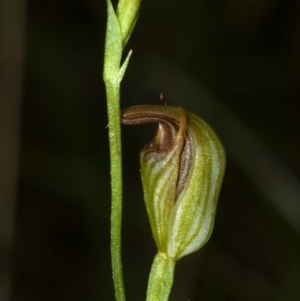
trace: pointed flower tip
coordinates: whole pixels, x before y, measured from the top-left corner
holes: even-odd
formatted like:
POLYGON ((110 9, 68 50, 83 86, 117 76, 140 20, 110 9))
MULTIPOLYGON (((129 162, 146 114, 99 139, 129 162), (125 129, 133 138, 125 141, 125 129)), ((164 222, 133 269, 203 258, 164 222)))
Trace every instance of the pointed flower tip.
POLYGON ((129 39, 134 27, 139 14, 140 4, 141 0, 120 0, 118 4, 116 12, 118 19, 121 31, 123 47, 124 48, 126 44, 129 39))
POLYGON ((213 228, 217 202, 225 167, 225 154, 222 145, 217 136, 207 123, 195 115, 187 112, 180 108, 171 106, 157 106, 143 105, 129 108, 124 110, 121 117, 123 124, 137 125, 155 122, 159 124, 157 132, 153 140, 143 148, 140 154, 141 171, 146 207, 155 241, 159 250, 172 259, 176 260, 201 248, 208 240, 213 228))

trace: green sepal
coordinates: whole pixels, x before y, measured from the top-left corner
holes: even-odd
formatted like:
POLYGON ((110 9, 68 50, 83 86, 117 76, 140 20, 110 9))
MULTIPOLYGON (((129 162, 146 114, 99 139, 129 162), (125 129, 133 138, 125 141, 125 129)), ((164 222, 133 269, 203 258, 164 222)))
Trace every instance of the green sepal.
MULTIPOLYGON (((141 174, 144 192, 144 197, 149 218, 153 234, 155 240, 159 251, 167 253, 169 237, 169 222, 173 207, 176 201, 176 190, 178 179, 180 163, 180 155, 182 151, 184 141, 185 125, 185 119, 183 115, 179 125, 181 135, 173 133, 174 137, 172 137, 171 145, 162 146, 162 141, 166 138, 160 135, 163 131, 168 131, 170 124, 161 122, 155 139, 141 150, 140 156, 141 174)), ((179 112, 174 111, 176 118, 180 118, 179 112)))
POLYGON ((222 145, 218 137, 208 124, 196 115, 187 112, 187 136, 193 145, 192 149, 194 153, 185 186, 178 196, 172 214, 172 218, 170 226, 170 237, 168 247, 168 253, 172 258, 177 259, 196 251, 202 247, 208 240, 212 232, 215 218, 217 203, 225 168, 225 153, 222 145))

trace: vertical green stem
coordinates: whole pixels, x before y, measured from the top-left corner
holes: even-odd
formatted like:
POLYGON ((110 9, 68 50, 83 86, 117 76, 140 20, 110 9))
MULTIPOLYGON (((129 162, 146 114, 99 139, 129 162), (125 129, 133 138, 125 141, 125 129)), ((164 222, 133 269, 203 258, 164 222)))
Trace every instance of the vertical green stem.
POLYGON ((109 132, 110 157, 111 175, 111 191, 112 195, 111 210, 111 246, 112 268, 115 290, 115 296, 117 301, 125 301, 125 296, 122 272, 121 255, 121 242, 122 198, 122 172, 121 149, 120 117, 119 111, 120 91, 120 86, 118 82, 113 83, 109 82, 106 82, 106 88, 108 108, 109 132))
POLYGON ((147 298, 146 301, 168 301, 172 286, 173 282, 175 266, 176 262, 172 259, 167 257, 164 253, 158 252, 153 262, 149 278, 147 294, 147 298))
POLYGON ((121 242, 122 198, 122 170, 121 147, 120 114, 120 85, 128 64, 131 54, 131 50, 121 66, 122 53, 136 22, 140 4, 140 0, 120 0, 117 9, 117 15, 110 0, 107 0, 107 22, 104 59, 104 67, 103 76, 106 88, 108 110, 109 132, 110 157, 111 171, 111 190, 112 194, 111 217, 111 245, 112 267, 113 278, 115 290, 115 296, 117 301, 125 301, 125 296, 122 272, 121 253, 121 242))

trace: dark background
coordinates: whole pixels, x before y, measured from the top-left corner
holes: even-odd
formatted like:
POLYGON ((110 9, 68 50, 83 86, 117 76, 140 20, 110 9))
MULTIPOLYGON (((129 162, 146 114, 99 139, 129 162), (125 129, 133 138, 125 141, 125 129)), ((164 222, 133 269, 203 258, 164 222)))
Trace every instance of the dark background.
MULTIPOLYGON (((170 103, 193 111, 205 119, 216 129, 227 150, 227 167, 217 213, 214 232, 208 244, 200 251, 183 259, 178 263, 171 300, 236 301, 300 300, 300 155, 300 84, 300 3, 295 0, 194 0, 180 1, 143 0, 139 20, 125 51, 134 50, 122 87, 121 108, 137 104, 158 104, 161 90, 170 103)), ((110 183, 105 90, 102 78, 103 54, 106 17, 106 4, 104 0, 28 0, 26 12, 24 66, 18 191, 13 251, 12 301, 83 301, 114 300, 109 254, 110 183)), ((144 300, 150 266, 156 251, 145 211, 139 172, 138 152, 152 137, 155 127, 123 127, 124 204, 122 249, 125 285, 128 300, 144 300)))

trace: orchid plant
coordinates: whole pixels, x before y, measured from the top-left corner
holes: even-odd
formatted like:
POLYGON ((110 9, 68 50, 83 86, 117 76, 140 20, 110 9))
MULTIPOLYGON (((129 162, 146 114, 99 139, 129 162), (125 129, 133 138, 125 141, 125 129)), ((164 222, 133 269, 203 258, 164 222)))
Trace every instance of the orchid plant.
POLYGON ((141 150, 140 156, 141 172, 145 203, 153 235, 158 251, 154 259, 149 278, 146 301, 167 301, 172 287, 176 262, 182 257, 198 250, 207 242, 212 232, 218 197, 223 177, 225 166, 225 154, 221 143, 216 134, 207 123, 197 116, 179 107, 142 105, 128 108, 120 112, 120 85, 128 64, 131 51, 121 65, 122 53, 136 22, 140 6, 140 0, 120 0, 115 11, 111 3, 107 0, 108 14, 105 48, 104 71, 104 80, 106 87, 108 110, 111 169, 112 202, 111 221, 111 248, 113 277, 116 301, 125 301, 125 295, 122 272, 121 251, 122 172, 120 126, 121 122, 127 125, 137 125, 154 122, 158 124, 158 129, 154 139, 141 150))

